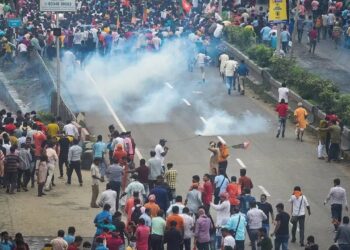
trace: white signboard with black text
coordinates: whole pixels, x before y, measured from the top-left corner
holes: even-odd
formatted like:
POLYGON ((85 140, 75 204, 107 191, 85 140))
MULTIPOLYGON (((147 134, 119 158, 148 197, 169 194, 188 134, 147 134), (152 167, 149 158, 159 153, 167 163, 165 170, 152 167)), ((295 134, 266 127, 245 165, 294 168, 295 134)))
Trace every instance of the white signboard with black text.
POLYGON ((74 0, 40 0, 40 11, 45 12, 75 12, 76 10, 76 1, 74 0))

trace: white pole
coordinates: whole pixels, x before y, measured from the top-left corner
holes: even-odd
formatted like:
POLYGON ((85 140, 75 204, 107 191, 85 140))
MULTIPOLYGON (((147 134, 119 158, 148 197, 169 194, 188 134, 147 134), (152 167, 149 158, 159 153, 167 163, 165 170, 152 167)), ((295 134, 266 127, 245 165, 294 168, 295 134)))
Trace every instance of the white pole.
MULTIPOLYGON (((59 36, 56 36, 56 54, 57 72, 57 87, 57 100, 56 105, 57 103, 56 111, 56 115, 59 116, 60 106, 61 96, 60 91, 61 93, 60 86, 61 88, 60 83, 60 45, 59 36)), ((59 14, 57 11, 56 16, 56 28, 59 28, 59 14)))

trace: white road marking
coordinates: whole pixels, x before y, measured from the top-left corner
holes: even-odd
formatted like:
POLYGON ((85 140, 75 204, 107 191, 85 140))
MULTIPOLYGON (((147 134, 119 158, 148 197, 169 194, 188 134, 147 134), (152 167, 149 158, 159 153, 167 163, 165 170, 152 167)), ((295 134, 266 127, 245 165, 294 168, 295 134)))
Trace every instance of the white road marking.
POLYGON ((166 85, 171 89, 175 88, 168 82, 163 83, 166 85))
POLYGON ((205 125, 207 122, 203 116, 200 116, 200 118, 205 125))
POLYGON ((244 168, 248 168, 246 166, 241 159, 237 158, 236 160, 241 167, 244 168))
POLYGON ((184 103, 188 106, 191 106, 191 103, 186 99, 184 98, 182 99, 184 103))
POLYGON ((221 136, 217 136, 217 137, 221 143, 222 142, 224 144, 226 144, 226 142, 221 136))
POLYGON ((262 185, 258 186, 264 194, 268 197, 270 197, 271 196, 267 190, 262 186, 260 186, 262 185))
MULTIPOLYGON (((97 83, 95 80, 87 70, 85 70, 86 75, 87 75, 90 80, 94 85, 98 91, 100 95, 107 107, 110 112, 120 128, 123 132, 126 132, 126 130, 124 126, 118 117, 113 109, 113 108, 105 96, 99 88, 97 83)), ((135 148, 135 152, 138 158, 141 159, 143 158, 138 148, 135 148)))

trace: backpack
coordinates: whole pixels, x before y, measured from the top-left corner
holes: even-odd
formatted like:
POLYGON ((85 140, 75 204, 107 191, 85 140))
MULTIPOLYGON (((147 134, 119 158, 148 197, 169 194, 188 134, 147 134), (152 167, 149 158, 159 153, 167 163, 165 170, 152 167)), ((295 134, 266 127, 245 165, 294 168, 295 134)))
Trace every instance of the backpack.
POLYGON ((132 221, 137 225, 139 219, 142 214, 141 210, 141 206, 136 206, 135 205, 134 210, 131 215, 131 221, 132 221))

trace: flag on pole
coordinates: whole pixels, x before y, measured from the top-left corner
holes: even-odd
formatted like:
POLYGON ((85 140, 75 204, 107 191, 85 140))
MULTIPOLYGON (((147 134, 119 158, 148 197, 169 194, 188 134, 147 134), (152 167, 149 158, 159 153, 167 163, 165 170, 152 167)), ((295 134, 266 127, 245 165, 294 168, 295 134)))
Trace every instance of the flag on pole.
POLYGON ((192 7, 190 3, 187 2, 187 0, 182 0, 182 6, 183 10, 187 13, 186 14, 190 12, 192 7))

